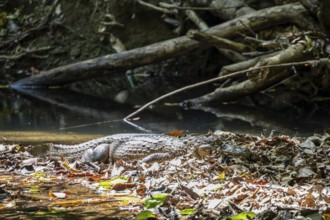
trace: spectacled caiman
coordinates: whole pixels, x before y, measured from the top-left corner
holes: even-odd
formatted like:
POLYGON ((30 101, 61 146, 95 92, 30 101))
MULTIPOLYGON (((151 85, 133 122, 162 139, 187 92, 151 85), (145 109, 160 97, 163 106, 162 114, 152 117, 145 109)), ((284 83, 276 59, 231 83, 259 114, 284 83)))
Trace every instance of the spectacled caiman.
POLYGON ((69 158, 80 158, 86 162, 108 162, 112 163, 118 160, 130 161, 135 160, 142 160, 142 162, 147 162, 170 159, 184 155, 190 151, 193 151, 198 156, 202 157, 210 153, 210 151, 218 146, 223 151, 229 150, 230 153, 239 154, 245 154, 249 152, 246 148, 238 147, 232 147, 223 143, 219 137, 214 135, 206 136, 191 136, 179 138, 160 134, 155 134, 129 133, 127 134, 116 134, 100 138, 79 144, 73 145, 49 144, 50 148, 47 155, 52 156, 61 156, 69 158))

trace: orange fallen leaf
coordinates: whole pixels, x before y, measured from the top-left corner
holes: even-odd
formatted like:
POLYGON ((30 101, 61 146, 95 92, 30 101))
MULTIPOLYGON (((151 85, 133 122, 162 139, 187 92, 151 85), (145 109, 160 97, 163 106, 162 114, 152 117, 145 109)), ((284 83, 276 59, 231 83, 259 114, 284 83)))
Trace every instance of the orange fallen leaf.
POLYGON ((303 206, 312 207, 316 207, 314 206, 316 205, 314 197, 311 193, 307 195, 305 200, 300 204, 303 206))
POLYGON ((175 137, 179 137, 183 135, 182 134, 186 132, 186 130, 175 130, 173 131, 167 132, 166 135, 175 137))

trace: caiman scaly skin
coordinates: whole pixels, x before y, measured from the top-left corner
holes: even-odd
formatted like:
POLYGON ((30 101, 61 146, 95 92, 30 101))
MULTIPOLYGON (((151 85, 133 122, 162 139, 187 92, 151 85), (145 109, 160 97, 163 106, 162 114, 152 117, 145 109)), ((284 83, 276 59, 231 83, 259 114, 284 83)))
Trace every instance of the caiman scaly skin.
POLYGON ((180 138, 158 134, 142 134, 136 133, 134 134, 117 134, 104 137, 75 145, 66 145, 52 144, 50 145, 51 149, 48 155, 53 156, 61 156, 71 158, 77 158, 81 157, 82 160, 86 162, 92 162, 96 161, 101 162, 108 162, 113 163, 114 161, 121 160, 130 161, 143 159, 142 162, 150 162, 152 161, 169 159, 183 155, 190 149, 197 150, 205 149, 206 152, 210 147, 206 142, 206 138, 202 138, 204 143, 200 143, 201 138, 196 138, 192 137, 186 138, 180 138))

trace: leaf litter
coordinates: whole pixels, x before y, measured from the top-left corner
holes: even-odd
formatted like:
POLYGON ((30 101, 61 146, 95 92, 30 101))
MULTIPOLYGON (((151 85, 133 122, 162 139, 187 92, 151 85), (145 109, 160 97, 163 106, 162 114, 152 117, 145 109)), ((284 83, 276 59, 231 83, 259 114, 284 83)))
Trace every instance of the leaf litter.
POLYGON ((85 218, 156 219, 306 219, 330 219, 330 160, 330 136, 326 134, 305 138, 282 136, 260 137, 217 131, 209 135, 217 136, 225 146, 220 149, 213 149, 212 154, 198 159, 193 152, 171 160, 147 164, 136 162, 118 161, 114 164, 96 164, 92 166, 76 161, 72 163, 63 159, 33 157, 28 153, 29 147, 22 147, 15 145, 0 145, 0 217, 53 217, 64 218, 72 216, 85 218), (245 148, 249 151, 240 151, 245 148))

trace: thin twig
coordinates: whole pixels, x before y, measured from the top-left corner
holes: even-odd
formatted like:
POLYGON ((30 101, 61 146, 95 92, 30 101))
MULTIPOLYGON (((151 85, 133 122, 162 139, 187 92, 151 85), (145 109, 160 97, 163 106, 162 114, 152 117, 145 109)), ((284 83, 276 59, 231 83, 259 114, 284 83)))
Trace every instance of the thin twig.
POLYGON ((130 125, 140 131, 148 133, 152 133, 152 131, 144 128, 132 122, 127 120, 128 119, 123 119, 125 123, 129 124, 130 125))
POLYGON ((62 131, 72 129, 87 127, 89 126, 96 125, 108 124, 109 123, 119 122, 122 120, 116 119, 112 120, 102 121, 99 122, 89 123, 77 125, 63 128, 55 129, 54 130, 58 131, 62 131))
POLYGON ((51 46, 48 46, 44 47, 32 49, 29 49, 19 48, 23 51, 19 53, 14 55, 4 55, 0 54, 0 59, 13 60, 17 60, 23 57, 23 56, 27 56, 27 55, 36 53, 41 52, 47 51, 53 48, 49 47, 51 46))
POLYGON ((128 122, 128 119, 136 115, 141 112, 145 109, 149 107, 149 106, 166 98, 184 91, 198 87, 209 84, 214 82, 221 81, 238 77, 245 75, 248 72, 257 70, 261 70, 267 68, 275 68, 293 66, 297 66, 304 65, 308 64, 313 66, 315 64, 326 60, 328 62, 330 62, 330 60, 326 58, 318 60, 313 60, 297 62, 288 63, 272 65, 262 66, 239 71, 223 76, 216 77, 208 80, 186 86, 161 96, 147 103, 134 112, 127 116, 123 119, 125 122, 128 122))
POLYGON ((209 27, 206 23, 206 22, 201 19, 197 14, 195 11, 191 10, 186 10, 185 13, 190 20, 201 30, 205 30, 209 28, 209 27))
POLYGON ((147 3, 141 0, 137 0, 138 3, 145 6, 161 12, 166 13, 174 13, 169 10, 165 8, 159 7, 149 3, 147 3))
POLYGON ((197 7, 183 6, 179 6, 174 4, 170 4, 163 2, 159 2, 159 4, 162 8, 171 9, 185 10, 204 11, 211 11, 223 9, 230 9, 240 7, 242 7, 243 4, 240 4, 227 7, 219 7, 221 8, 213 7, 197 7))

